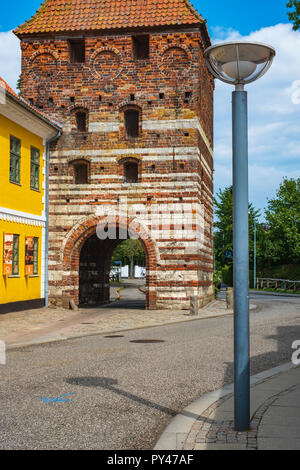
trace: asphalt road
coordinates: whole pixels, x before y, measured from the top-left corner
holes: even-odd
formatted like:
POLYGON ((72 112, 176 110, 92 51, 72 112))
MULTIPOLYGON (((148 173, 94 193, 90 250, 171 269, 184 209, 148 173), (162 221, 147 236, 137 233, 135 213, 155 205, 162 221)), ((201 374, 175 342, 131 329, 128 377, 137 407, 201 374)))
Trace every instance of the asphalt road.
MULTIPOLYGON (((184 407, 204 393, 218 388, 233 381, 233 316, 219 318, 200 320, 172 325, 124 332, 123 337, 107 338, 103 335, 86 337, 8 351, 6 365, 0 365, 0 425, 0 449, 151 449, 170 420, 184 407), (68 393, 64 398, 72 401, 46 402, 45 398, 54 398, 68 393), (144 339, 160 341, 153 343, 135 343, 131 341, 144 339)), ((268 297, 267 301, 257 298, 255 302, 261 310, 251 313, 251 373, 257 373, 290 360, 292 354, 291 343, 300 337, 300 302, 268 297)))

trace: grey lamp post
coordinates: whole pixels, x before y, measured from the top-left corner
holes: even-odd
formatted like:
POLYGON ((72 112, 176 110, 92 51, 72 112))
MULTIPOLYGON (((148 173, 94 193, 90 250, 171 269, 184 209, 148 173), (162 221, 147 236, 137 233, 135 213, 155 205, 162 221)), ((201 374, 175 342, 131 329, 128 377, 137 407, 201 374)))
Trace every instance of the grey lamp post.
POLYGON ((234 393, 235 429, 239 432, 249 430, 250 420, 250 366, 249 329, 249 248, 248 217, 248 142, 247 93, 244 89, 244 85, 253 82, 262 76, 271 65, 276 52, 273 48, 265 44, 238 41, 217 44, 208 48, 204 55, 207 66, 214 76, 222 81, 235 86, 232 101, 233 189, 233 242, 234 250, 233 255, 234 301, 234 393))
POLYGON ((256 287, 256 241, 257 243, 256 234, 256 220, 254 216, 254 266, 253 270, 254 282, 254 290, 256 287))

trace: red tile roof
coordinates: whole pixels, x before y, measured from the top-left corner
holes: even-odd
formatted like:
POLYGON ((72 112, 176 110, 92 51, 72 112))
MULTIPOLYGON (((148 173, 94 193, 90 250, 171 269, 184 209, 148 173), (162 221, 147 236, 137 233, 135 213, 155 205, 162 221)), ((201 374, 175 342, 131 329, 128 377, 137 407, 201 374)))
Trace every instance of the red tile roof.
POLYGON ((19 36, 41 33, 86 31, 99 30, 113 30, 118 29, 160 27, 166 26, 189 25, 198 25, 206 22, 192 6, 189 0, 45 0, 34 16, 13 31, 19 36))
POLYGON ((42 120, 47 122, 48 124, 57 129, 61 129, 62 125, 54 120, 50 120, 46 115, 39 110, 34 107, 29 103, 22 98, 18 96, 16 92, 8 85, 2 77, 0 77, 0 88, 5 89, 8 94, 12 96, 14 100, 18 102, 20 105, 24 107, 29 111, 41 118, 42 120))
POLYGON ((15 92, 2 78, 1 76, 0 78, 0 87, 3 88, 11 94, 17 97, 19 96, 15 93, 15 92))

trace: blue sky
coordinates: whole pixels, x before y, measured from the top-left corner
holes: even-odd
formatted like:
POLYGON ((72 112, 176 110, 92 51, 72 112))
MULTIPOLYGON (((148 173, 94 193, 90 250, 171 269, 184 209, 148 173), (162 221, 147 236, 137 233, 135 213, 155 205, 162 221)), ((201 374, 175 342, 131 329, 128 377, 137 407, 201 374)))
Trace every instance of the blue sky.
MULTIPOLYGON (((194 5, 207 21, 213 43, 225 40, 243 39, 267 43, 275 47, 277 54, 271 69, 264 77, 247 87, 249 102, 249 198, 256 208, 263 209, 267 203, 267 199, 273 198, 283 177, 294 178, 300 177, 300 31, 294 32, 288 21, 286 4, 287 0, 237 0, 192 0, 194 5)), ((40 5, 40 0, 16 0, 10 3, 6 2, 1 8, 0 27, 0 75, 14 88, 20 71, 20 53, 19 40, 9 31, 31 17, 40 5)), ((230 185, 232 180, 231 151, 231 87, 216 80, 215 98, 214 147, 215 177, 215 191, 230 185)))
MULTIPOLYGON (((212 27, 222 27, 226 29, 234 28, 244 35, 262 27, 271 26, 282 22, 286 23, 287 19, 286 6, 287 0, 245 0, 242 2, 239 0, 193 0, 192 3, 207 21, 210 31, 213 32, 212 27), (243 5, 243 9, 241 11, 241 5, 243 5)), ((7 31, 22 23, 30 18, 41 4, 41 0, 16 0, 13 2, 6 2, 1 8, 0 31, 7 31)))

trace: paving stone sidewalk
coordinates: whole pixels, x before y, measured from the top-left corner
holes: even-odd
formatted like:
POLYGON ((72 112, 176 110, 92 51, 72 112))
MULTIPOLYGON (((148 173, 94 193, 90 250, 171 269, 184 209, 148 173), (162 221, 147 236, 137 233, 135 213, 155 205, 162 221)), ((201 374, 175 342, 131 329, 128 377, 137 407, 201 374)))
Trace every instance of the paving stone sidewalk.
POLYGON ((230 390, 233 386, 228 386, 220 390, 204 396, 185 409, 167 428, 156 445, 156 449, 165 449, 198 450, 300 450, 300 366, 296 367, 291 364, 286 364, 279 367, 252 377, 251 396, 251 420, 250 429, 246 432, 235 432, 234 427, 234 398, 230 390))
POLYGON ((117 303, 106 307, 80 309, 76 311, 60 309, 44 308, 4 314, 0 316, 0 339, 6 342, 7 348, 19 345, 50 341, 94 334, 113 332, 168 324, 233 314, 232 310, 227 310, 225 301, 212 301, 206 308, 199 310, 198 316, 190 316, 188 311, 158 310, 147 310, 135 308, 118 308, 117 303))

